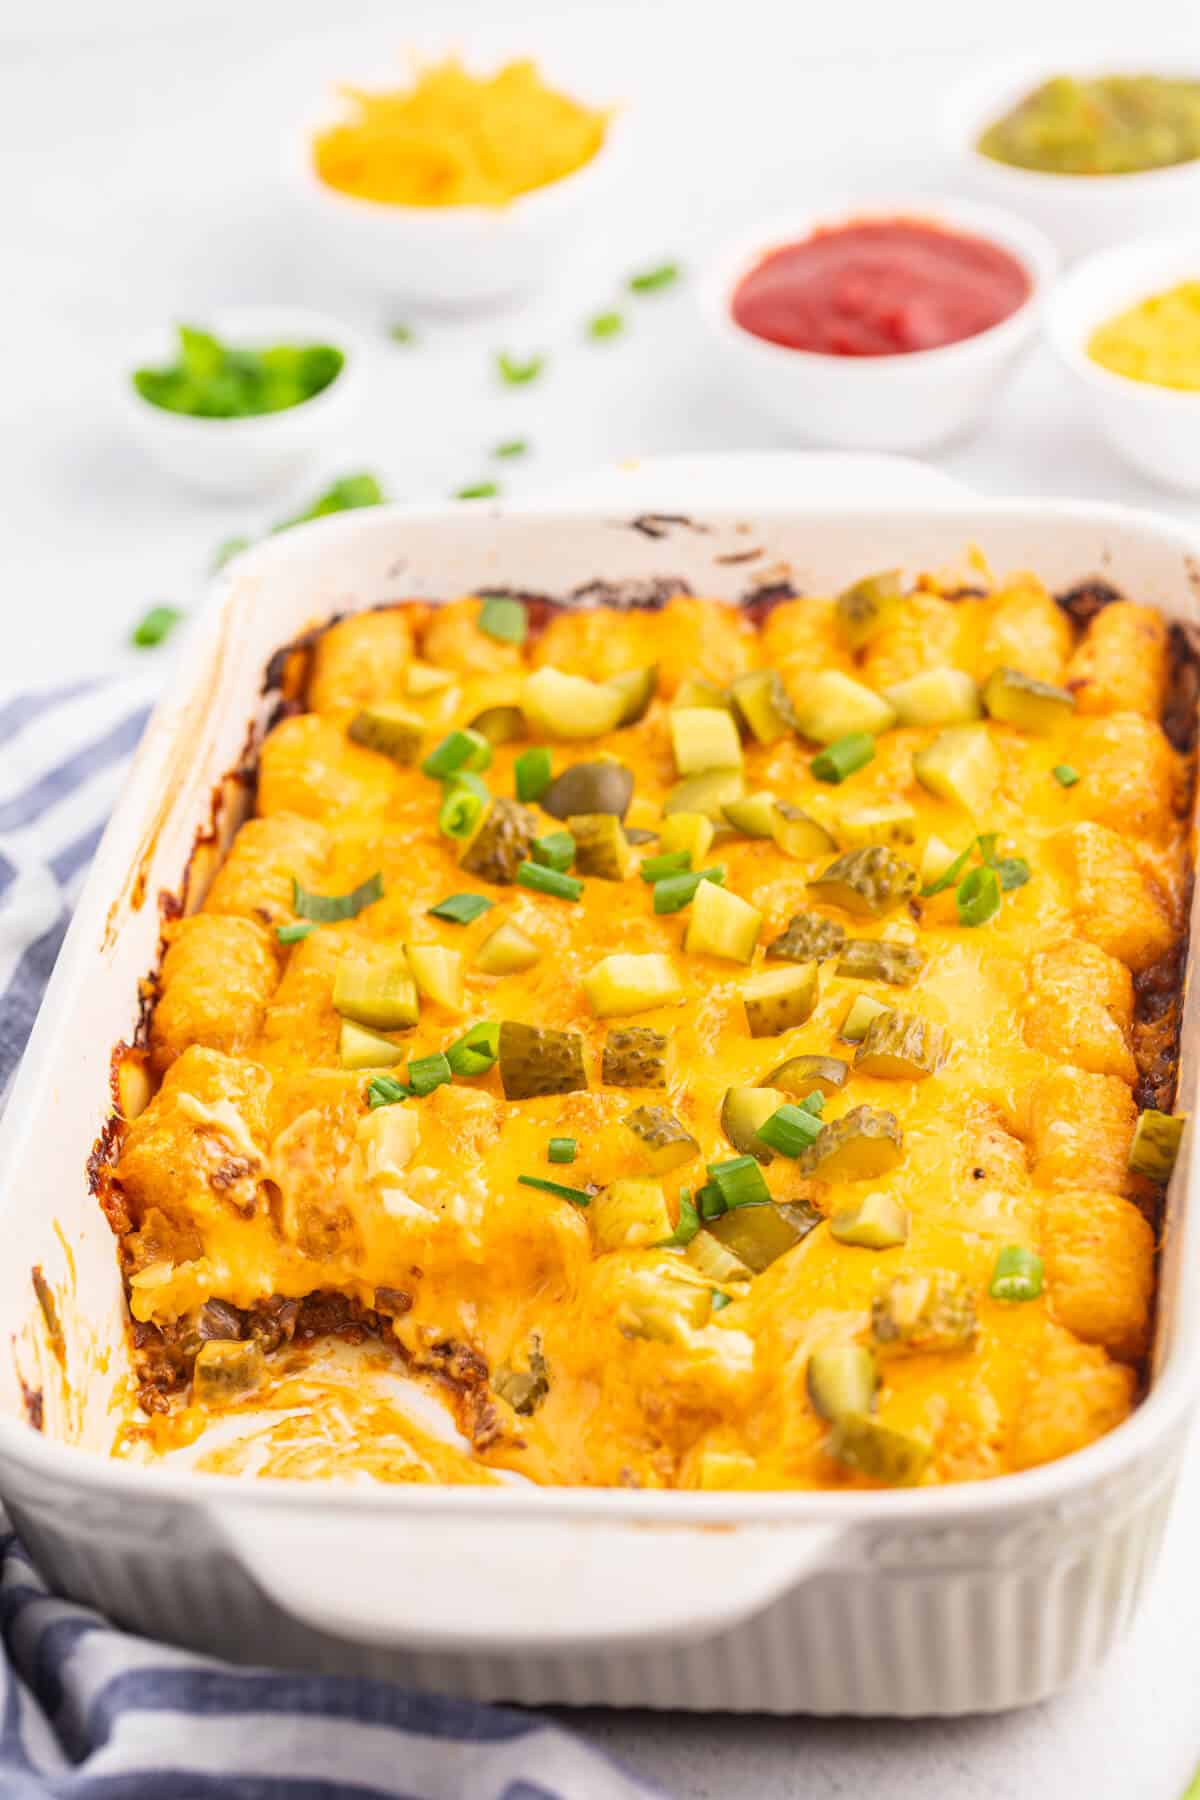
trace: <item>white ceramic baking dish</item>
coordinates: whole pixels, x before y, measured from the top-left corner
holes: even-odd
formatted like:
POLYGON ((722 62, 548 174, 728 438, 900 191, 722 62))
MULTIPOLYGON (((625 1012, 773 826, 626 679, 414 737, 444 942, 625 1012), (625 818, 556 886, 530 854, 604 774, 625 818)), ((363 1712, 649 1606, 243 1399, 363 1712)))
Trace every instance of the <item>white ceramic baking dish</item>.
MULTIPOLYGON (((192 640, 175 694, 156 714, 86 887, 6 1116, 1 1146, 0 1493, 33 1553, 60 1588, 140 1630, 237 1658, 390 1675, 418 1686, 525 1702, 747 1710, 915 1714, 1004 1708, 1043 1697, 1092 1667, 1125 1627, 1155 1558, 1195 1391, 1200 1343, 1200 1265, 1191 1131, 1170 1190, 1153 1384, 1147 1400, 1119 1430, 1069 1460, 994 1482, 906 1492, 740 1494, 345 1486, 239 1481, 107 1459, 125 1358, 114 1242, 83 1173, 109 1109, 110 1048, 137 1026, 137 983, 156 960, 159 891, 175 891, 220 776, 240 762, 270 653, 312 619, 402 596, 443 597, 487 585, 550 592, 682 578, 697 592, 734 597, 771 580, 825 592, 870 566, 946 567, 975 542, 998 570, 1032 566, 1055 588, 1098 575, 1181 620, 1196 621, 1200 580, 1191 541, 1179 528, 1122 508, 950 497, 935 482, 932 499, 889 506, 809 504, 636 518, 614 507, 517 513, 379 509, 294 530, 238 560, 192 640), (33 1296, 34 1264, 57 1295, 64 1340, 60 1364, 33 1296), (45 1429, 30 1429, 27 1400, 40 1393, 45 1429)), ((1180 1104, 1194 1104, 1195 994, 1187 1004, 1180 1104)))

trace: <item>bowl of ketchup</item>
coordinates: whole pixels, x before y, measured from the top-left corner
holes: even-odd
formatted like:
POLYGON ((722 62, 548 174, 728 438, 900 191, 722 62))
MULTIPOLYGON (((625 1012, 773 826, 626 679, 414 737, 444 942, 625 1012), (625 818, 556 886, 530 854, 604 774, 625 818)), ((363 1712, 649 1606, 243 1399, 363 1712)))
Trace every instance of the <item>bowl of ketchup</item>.
POLYGON ((704 309, 741 390, 802 439, 856 448, 921 451, 964 433, 980 420, 1036 328, 1041 298, 1055 270, 1051 243, 1023 221, 981 206, 926 202, 906 205, 859 205, 772 222, 744 235, 717 257, 701 290, 704 309))

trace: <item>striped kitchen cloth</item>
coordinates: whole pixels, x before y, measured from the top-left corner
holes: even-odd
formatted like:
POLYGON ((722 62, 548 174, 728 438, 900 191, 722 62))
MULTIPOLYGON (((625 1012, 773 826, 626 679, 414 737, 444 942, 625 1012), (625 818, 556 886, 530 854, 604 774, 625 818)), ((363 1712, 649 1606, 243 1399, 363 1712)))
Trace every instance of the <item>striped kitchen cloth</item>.
MULTIPOLYGON (((0 1800, 374 1800, 634 1800, 660 1792, 537 1715, 407 1692, 383 1682, 237 1667, 127 1635, 88 1609, 51 1596, 0 1512, 0 1800)), ((96 679, 0 702, 0 1094, 22 1052, 83 879, 161 680, 161 666, 131 680, 96 679)))

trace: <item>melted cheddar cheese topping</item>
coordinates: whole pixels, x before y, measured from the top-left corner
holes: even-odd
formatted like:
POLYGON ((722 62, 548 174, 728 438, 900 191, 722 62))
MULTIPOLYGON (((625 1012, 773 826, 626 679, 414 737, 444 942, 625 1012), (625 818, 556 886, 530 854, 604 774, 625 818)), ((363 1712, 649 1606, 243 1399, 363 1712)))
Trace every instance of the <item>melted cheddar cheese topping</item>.
MULTIPOLYGON (((839 1451, 808 1380, 813 1353, 868 1345, 878 1374, 870 1421, 923 1448, 911 1478, 934 1483, 993 1476, 1060 1457, 1114 1427, 1133 1406, 1151 1321, 1156 1190, 1127 1166, 1140 1103, 1170 1107, 1174 1049, 1164 1011, 1136 1005, 1137 993, 1169 985, 1183 935, 1190 767, 1161 729, 1170 671, 1166 627, 1154 610, 1118 599, 1079 626, 1031 575, 956 599, 919 583, 860 648, 851 649, 833 599, 786 599, 755 622, 731 606, 680 595, 658 610, 552 610, 517 644, 480 630, 480 599, 385 609, 334 623, 308 654, 303 701, 262 743, 256 804, 197 913, 170 926, 148 1044, 158 1092, 124 1132, 115 1178, 129 1224, 121 1245, 149 1412, 179 1410, 196 1346, 211 1338, 278 1343, 313 1331, 376 1332, 439 1382, 470 1441, 461 1472, 508 1469, 540 1483, 775 1488, 857 1485, 881 1471, 839 1451), (992 773, 974 815, 913 773, 944 727, 902 724, 877 732, 872 758, 836 785, 813 776, 814 744, 794 731, 741 745, 744 791, 768 791, 823 824, 836 848, 805 856, 726 828, 703 859, 724 869, 723 888, 762 915, 750 964, 684 947, 692 907, 659 914, 635 863, 625 879, 585 878, 577 901, 465 872, 462 846, 439 832, 440 783, 347 734, 363 708, 398 704, 424 722, 422 753, 491 706, 520 706, 530 671, 550 667, 597 683, 653 664, 656 690, 644 718, 585 741, 547 738, 554 768, 615 757, 634 777, 626 829, 656 834, 677 777, 671 710, 681 686, 773 668, 803 717, 817 672, 836 671, 878 694, 926 670, 1017 671, 1072 696, 1038 732, 984 717, 992 773), (597 1202, 620 1180, 656 1181, 669 1228, 706 1184, 706 1166, 738 1154, 721 1127, 724 1096, 803 1054, 838 1057, 852 1070, 820 1115, 825 1131, 857 1107, 892 1114, 903 1140, 895 1166, 858 1180, 782 1153, 759 1166, 772 1200, 818 1221, 764 1267, 715 1280, 680 1245, 604 1241, 597 1202), (478 1021, 513 1021, 581 1036, 587 1087, 507 1100, 499 1066, 389 1106, 368 1106, 369 1072, 342 1066, 334 984, 343 962, 407 944, 438 945, 461 958, 461 1006, 422 999, 416 1025, 382 1034, 399 1047, 390 1076, 450 1045, 478 1021), (891 854, 919 869, 932 838, 957 853, 993 833, 992 857, 1023 860, 1029 875, 981 925, 963 924, 954 887, 855 917, 807 887, 844 849, 846 816, 899 805, 913 821, 891 854), (838 973, 838 957, 821 959, 812 1013, 775 1036, 750 1035, 743 988, 765 970, 795 967, 765 954, 798 913, 841 924, 847 937, 916 950, 921 970, 908 987, 838 973), (932 1073, 865 1072, 840 1032, 858 994, 944 1033, 932 1073), (948 1348, 885 1339, 871 1313, 899 1277, 950 1279, 971 1323, 948 1348), (597 1017, 584 978, 615 954, 666 958, 681 996, 628 1017, 597 1017), (632 1024, 668 1038, 665 1085, 634 1088, 603 1081, 605 1040, 632 1024), (383 896, 353 916, 285 943, 295 888, 341 896, 379 872, 383 896), (689 1159, 656 1178, 629 1113, 664 1108, 694 1143, 689 1159), (838 1238, 828 1221, 864 1204, 904 1209, 907 1239, 878 1247, 838 1238), (1037 1253, 1043 1286, 1024 1302, 992 1297, 998 1253, 1013 1246, 1037 1253), (506 975, 479 971, 479 947, 506 921, 536 946, 532 967, 506 975), (430 907, 463 891, 492 903, 466 925, 433 917, 430 907), (521 1182, 522 1176, 566 1183, 591 1206, 521 1182), (548 1162, 551 1137, 575 1139, 573 1163, 548 1162), (444 684, 414 695, 413 663, 444 684), (729 1296, 711 1312, 696 1288, 729 1296)), ((511 797, 523 741, 498 744, 482 778, 493 796, 511 797)), ((566 828, 533 807, 539 832, 566 828)))

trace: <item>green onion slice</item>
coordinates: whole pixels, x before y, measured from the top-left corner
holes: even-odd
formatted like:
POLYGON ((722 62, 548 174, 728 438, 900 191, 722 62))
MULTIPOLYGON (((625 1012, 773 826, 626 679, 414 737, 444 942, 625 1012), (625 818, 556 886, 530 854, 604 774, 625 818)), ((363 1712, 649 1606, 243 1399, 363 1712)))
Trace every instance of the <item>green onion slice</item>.
POLYGON ((492 1021, 480 1021, 446 1049, 445 1056, 453 1073, 462 1076, 473 1076, 485 1073, 494 1065, 498 1055, 499 1023, 492 1021))
POLYGON ((711 1183, 717 1190, 723 1204, 723 1210, 770 1203, 771 1195, 760 1166, 754 1157, 747 1154, 708 1165, 708 1173, 711 1183))
POLYGON ((867 732, 853 732, 830 744, 813 758, 810 765, 811 772, 816 779, 837 785, 873 760, 875 755, 875 739, 867 732))
POLYGON ((517 599, 499 596, 485 596, 477 620, 478 629, 495 640, 516 645, 524 644, 528 629, 528 615, 524 603, 517 599))
POLYGON ((1055 766, 1052 771, 1054 777, 1062 787, 1069 788, 1076 784, 1081 778, 1079 772, 1070 765, 1063 763, 1055 766))
POLYGON ((670 1236, 656 1242, 652 1247, 684 1247, 694 1239, 701 1229, 701 1219, 688 1188, 680 1189, 678 1222, 670 1236))
POLYGON ((548 1143, 547 1154, 549 1162, 557 1164, 569 1164, 574 1162, 577 1151, 577 1141, 571 1137, 551 1137, 548 1143))
POLYGON ((825 1096, 820 1090, 813 1090, 800 1104, 803 1110, 818 1117, 823 1113, 825 1105, 825 1096))
POLYGON ((543 356, 532 356, 522 361, 505 352, 500 352, 496 358, 496 367, 501 380, 510 385, 523 385, 533 381, 542 373, 545 360, 543 356))
POLYGON ((552 868, 548 868, 534 862, 524 861, 517 868, 517 880, 519 884, 536 891, 573 902, 578 901, 584 889, 583 881, 552 868))
POLYGON ((131 635, 132 644, 140 648, 153 648, 164 642, 184 615, 179 609, 163 605, 151 608, 136 625, 131 635))
POLYGON ((492 455, 497 458, 506 459, 521 457, 528 453, 529 445, 527 440, 505 440, 498 444, 492 449, 492 455))
POLYGON ((498 497, 501 491, 498 483, 488 480, 465 485, 454 491, 452 498, 462 501, 493 498, 498 497))
POLYGON ((696 1193, 696 1207, 702 1220, 709 1221, 722 1215, 727 1209, 722 1193, 715 1182, 709 1180, 696 1193))
POLYGON ((629 278, 629 289, 635 293, 642 294, 657 292, 671 285, 679 278, 680 268, 677 263, 669 262, 635 274, 629 278))
POLYGON ((639 872, 643 881, 653 884, 668 876, 689 872, 691 867, 691 852, 685 850, 662 853, 641 861, 639 872))
POLYGON ((495 904, 490 898, 474 893, 465 892, 452 895, 429 909, 430 915, 449 922, 465 925, 476 919, 495 904))
POLYGON ((593 316, 589 321, 587 329, 590 337, 597 340, 603 340, 618 335, 624 328, 624 319, 618 311, 608 311, 593 316))
POLYGON ((453 1072, 446 1053, 438 1052, 427 1056, 410 1061, 407 1068, 408 1082, 414 1095, 423 1096, 452 1080, 453 1072))
POLYGON ((235 557, 250 547, 251 539, 244 536, 234 536, 223 541, 213 554, 210 564, 210 571, 216 573, 235 557))
POLYGON ((732 1303, 733 1296, 716 1289, 712 1289, 712 1297, 711 1310, 715 1313, 720 1311, 732 1303))
POLYGON ((452 732, 437 745, 421 764, 422 773, 434 779, 444 779, 461 771, 484 771, 490 766, 493 755, 492 744, 480 733, 466 727, 452 732))
POLYGON ((569 869, 576 855, 576 841, 572 834, 566 831, 554 831, 542 835, 535 839, 530 847, 532 860, 543 867, 561 872, 569 869))
POLYGON ((986 865, 971 870, 956 889, 956 905, 959 921, 964 927, 981 927, 997 914, 1001 905, 1001 881, 996 871, 986 865))
POLYGON ((485 802, 468 787, 455 783, 447 783, 446 790, 438 812, 438 826, 441 833, 453 840, 465 840, 472 835, 483 811, 485 802))
POLYGON ((394 1104, 403 1101, 412 1095, 413 1089, 390 1076, 380 1074, 373 1077, 367 1086, 366 1093, 369 1107, 373 1110, 381 1106, 394 1104))
POLYGON ((315 922, 305 922, 303 923, 291 923, 278 926, 276 932, 278 943, 286 945, 299 941, 318 928, 315 922))
POLYGON ((384 893, 382 874, 378 871, 346 895, 326 896, 309 893, 293 878, 293 909, 300 917, 319 924, 336 922, 355 917, 365 908, 381 899, 384 893))
POLYGON ((797 1157, 817 1140, 823 1128, 821 1122, 807 1107, 788 1103, 780 1107, 758 1129, 756 1136, 771 1148, 788 1157, 797 1157))
POLYGON ((1010 1245, 1001 1249, 997 1257, 989 1290, 990 1296, 1000 1300, 1022 1302, 1035 1299, 1042 1293, 1044 1272, 1042 1259, 1038 1253, 1023 1246, 1010 1245))
POLYGON ((415 341, 415 333, 409 325, 398 321, 388 328, 388 335, 392 342, 402 345, 409 345, 415 341))
POLYGON ((522 1175, 517 1178, 519 1183, 563 1198, 578 1206, 589 1206, 592 1196, 588 1191, 555 1182, 544 1178, 522 1175))
POLYGON ((544 746, 534 746, 522 752, 516 759, 514 765, 515 790, 517 799, 523 802, 537 802, 550 784, 552 776, 551 752, 544 746))
POLYGON ((669 875, 655 882, 653 889, 653 908, 656 914, 668 914, 680 910, 692 901, 700 883, 707 880, 719 886, 724 884, 725 871, 723 866, 714 866, 697 872, 669 875))

